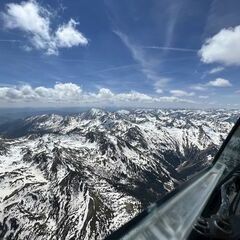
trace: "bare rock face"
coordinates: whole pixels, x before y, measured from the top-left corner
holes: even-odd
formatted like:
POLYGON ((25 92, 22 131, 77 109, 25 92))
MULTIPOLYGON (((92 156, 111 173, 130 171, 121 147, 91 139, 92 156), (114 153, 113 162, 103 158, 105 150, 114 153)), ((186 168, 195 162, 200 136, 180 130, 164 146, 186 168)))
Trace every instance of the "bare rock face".
POLYGON ((223 140, 226 136, 237 119, 238 111, 163 110, 140 110, 128 111, 124 110, 112 112, 95 109, 91 110, 77 115, 62 116, 53 114, 31 117, 21 121, 5 124, 0 127, 0 191, 0 239, 30 239, 61 239, 101 239, 133 217, 147 206, 183 182, 189 177, 209 164, 223 140))

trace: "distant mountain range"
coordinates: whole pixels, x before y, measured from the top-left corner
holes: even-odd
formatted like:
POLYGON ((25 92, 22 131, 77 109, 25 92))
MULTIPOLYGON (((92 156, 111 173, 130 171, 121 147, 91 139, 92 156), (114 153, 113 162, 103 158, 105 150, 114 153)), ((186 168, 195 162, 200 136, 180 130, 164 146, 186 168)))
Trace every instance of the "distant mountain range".
POLYGON ((202 169, 210 163, 219 147, 239 116, 239 112, 235 110, 214 110, 210 111, 196 110, 132 110, 106 111, 98 109, 92 109, 78 114, 60 115, 53 114, 33 116, 25 119, 6 122, 0 126, 0 239, 70 239, 102 239, 108 234, 128 221, 146 207, 179 185, 193 174, 202 169))

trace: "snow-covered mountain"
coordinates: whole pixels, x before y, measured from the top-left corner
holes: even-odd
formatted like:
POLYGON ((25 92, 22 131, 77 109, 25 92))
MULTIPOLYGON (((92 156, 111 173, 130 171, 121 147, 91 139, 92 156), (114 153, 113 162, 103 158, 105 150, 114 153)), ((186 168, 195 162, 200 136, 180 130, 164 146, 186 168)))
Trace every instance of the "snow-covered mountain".
POLYGON ((97 109, 93 109, 86 112, 70 116, 50 115, 36 116, 6 124, 0 126, 1 137, 0 142, 0 239, 101 239, 114 230, 118 228, 138 213, 145 207, 176 187, 190 176, 210 163, 217 150, 238 117, 239 111, 215 110, 211 111, 193 110, 124 110, 109 112, 97 109))

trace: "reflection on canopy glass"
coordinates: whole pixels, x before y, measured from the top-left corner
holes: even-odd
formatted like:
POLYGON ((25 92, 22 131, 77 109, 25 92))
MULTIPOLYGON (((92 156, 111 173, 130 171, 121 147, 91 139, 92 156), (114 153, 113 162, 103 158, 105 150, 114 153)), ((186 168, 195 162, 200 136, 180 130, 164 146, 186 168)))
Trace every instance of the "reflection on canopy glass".
POLYGON ((222 163, 226 165, 226 174, 230 173, 236 167, 240 164, 240 126, 238 122, 238 125, 231 138, 225 147, 218 160, 218 163, 222 163))

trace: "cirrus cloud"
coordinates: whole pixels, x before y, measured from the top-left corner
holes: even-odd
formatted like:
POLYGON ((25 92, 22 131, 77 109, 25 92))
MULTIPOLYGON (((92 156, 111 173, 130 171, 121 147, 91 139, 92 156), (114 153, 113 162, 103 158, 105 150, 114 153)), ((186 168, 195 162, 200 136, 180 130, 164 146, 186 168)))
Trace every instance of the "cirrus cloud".
POLYGON ((224 70, 224 67, 216 67, 212 69, 207 73, 212 74, 213 74, 221 72, 224 70))
MULTIPOLYGON (((70 18, 69 23, 57 26, 56 30, 53 30, 51 26, 51 19, 53 16, 53 14, 45 8, 38 4, 36 1, 32 0, 32 1, 18 3, 11 3, 7 4, 5 12, 1 12, 1 16, 5 28, 12 30, 16 29, 24 32, 30 45, 36 49, 45 51, 46 54, 53 55, 51 54, 57 55, 59 52, 59 48, 68 48, 81 45, 83 46, 88 44, 87 38, 76 28, 78 24, 75 20, 71 19, 70 18)), ((31 49, 28 45, 27 49, 31 49)))

